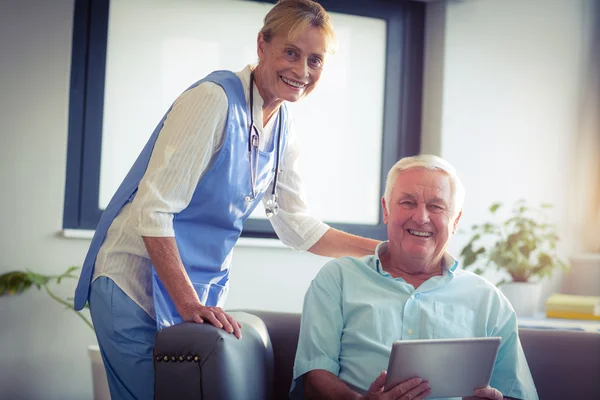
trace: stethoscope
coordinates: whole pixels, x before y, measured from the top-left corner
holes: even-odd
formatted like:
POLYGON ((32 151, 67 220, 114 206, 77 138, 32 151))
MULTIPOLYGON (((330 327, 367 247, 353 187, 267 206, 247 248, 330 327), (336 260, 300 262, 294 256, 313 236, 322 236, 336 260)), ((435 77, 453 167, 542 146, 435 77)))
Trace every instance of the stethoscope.
MULTIPOLYGON (((249 202, 257 198, 256 184, 258 172, 258 149, 260 136, 258 130, 254 124, 253 111, 254 72, 251 72, 250 79, 250 91, 249 98, 250 116, 249 139, 248 146, 250 165, 250 174, 252 193, 252 197, 246 196, 245 200, 249 202)), ((271 196, 267 201, 265 205, 265 213, 268 218, 278 214, 279 210, 277 191, 277 182, 279 169, 281 137, 282 137, 282 112, 280 106, 278 113, 278 136, 276 154, 275 171, 271 196)))

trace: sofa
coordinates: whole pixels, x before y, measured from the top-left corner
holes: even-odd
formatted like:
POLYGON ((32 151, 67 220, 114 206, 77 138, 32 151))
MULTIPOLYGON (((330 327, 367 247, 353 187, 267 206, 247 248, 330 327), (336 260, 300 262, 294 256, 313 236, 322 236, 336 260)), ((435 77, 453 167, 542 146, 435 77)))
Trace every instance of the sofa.
MULTIPOLYGON (((154 351, 155 381, 155 399, 217 399, 222 400, 287 399, 292 377, 292 372, 300 325, 300 314, 249 310, 231 311, 231 313, 242 325, 243 338, 239 340, 232 335, 209 324, 184 323, 166 328, 157 333, 154 351)), ((546 329, 519 329, 519 335, 529 366, 541 400, 568 399, 600 399, 600 333, 546 329)))

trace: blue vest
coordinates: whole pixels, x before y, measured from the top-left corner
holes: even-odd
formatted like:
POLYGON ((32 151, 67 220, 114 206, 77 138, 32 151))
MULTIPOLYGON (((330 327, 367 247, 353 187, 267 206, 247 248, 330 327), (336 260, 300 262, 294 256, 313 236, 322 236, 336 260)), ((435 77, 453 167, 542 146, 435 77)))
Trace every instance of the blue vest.
MULTIPOLYGON (((255 200, 247 201, 248 196, 252 197, 248 135, 250 110, 245 98, 241 80, 231 71, 216 71, 193 85, 190 89, 205 81, 213 82, 223 87, 228 99, 228 111, 222 147, 214 159, 213 164, 198 183, 188 206, 172 218, 175 237, 183 264, 201 302, 208 306, 222 304, 227 293, 229 276, 230 256, 233 247, 242 232, 243 224, 262 198, 274 175, 277 149, 283 155, 287 137, 287 110, 284 103, 277 118, 282 117, 281 125, 278 120, 274 121, 274 137, 267 149, 258 152, 258 172, 255 186, 258 192, 255 200), (283 135, 278 148, 279 135, 283 135), (278 126, 282 126, 282 133, 277 130, 278 126)), ((124 205, 132 201, 136 194, 139 183, 145 172, 157 138, 170 109, 159 124, 102 215, 85 260, 75 294, 75 309, 81 310, 87 301, 96 258, 109 227, 124 205)), ((153 266, 152 270, 153 294, 158 329, 178 323, 183 322, 153 266)))

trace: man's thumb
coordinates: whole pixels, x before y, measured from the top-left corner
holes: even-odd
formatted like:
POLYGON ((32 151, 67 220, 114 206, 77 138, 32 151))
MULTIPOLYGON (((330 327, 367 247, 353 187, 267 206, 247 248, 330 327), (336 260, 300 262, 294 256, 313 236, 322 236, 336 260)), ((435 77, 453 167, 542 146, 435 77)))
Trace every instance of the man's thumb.
POLYGON ((373 382, 370 386, 369 388, 369 392, 374 393, 374 394, 383 391, 383 390, 387 375, 387 371, 383 370, 380 374, 373 382))

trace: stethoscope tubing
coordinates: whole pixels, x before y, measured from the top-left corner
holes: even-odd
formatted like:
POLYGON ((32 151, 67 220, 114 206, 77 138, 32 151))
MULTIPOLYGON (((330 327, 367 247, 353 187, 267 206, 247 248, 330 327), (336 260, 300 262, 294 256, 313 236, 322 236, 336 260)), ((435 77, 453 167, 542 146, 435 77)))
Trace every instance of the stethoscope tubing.
MULTIPOLYGON (((250 123, 248 137, 248 146, 250 165, 250 169, 252 192, 253 197, 256 198, 256 183, 258 171, 258 149, 260 138, 259 130, 254 126, 254 112, 253 107, 254 103, 253 99, 254 79, 254 72, 251 72, 250 77, 250 91, 249 95, 250 123), (255 150, 256 154, 253 165, 253 150, 255 150)), ((276 152, 275 170, 271 196, 276 204, 277 201, 277 193, 276 195, 280 160, 280 149, 282 137, 282 116, 281 105, 278 111, 278 124, 276 152)))

